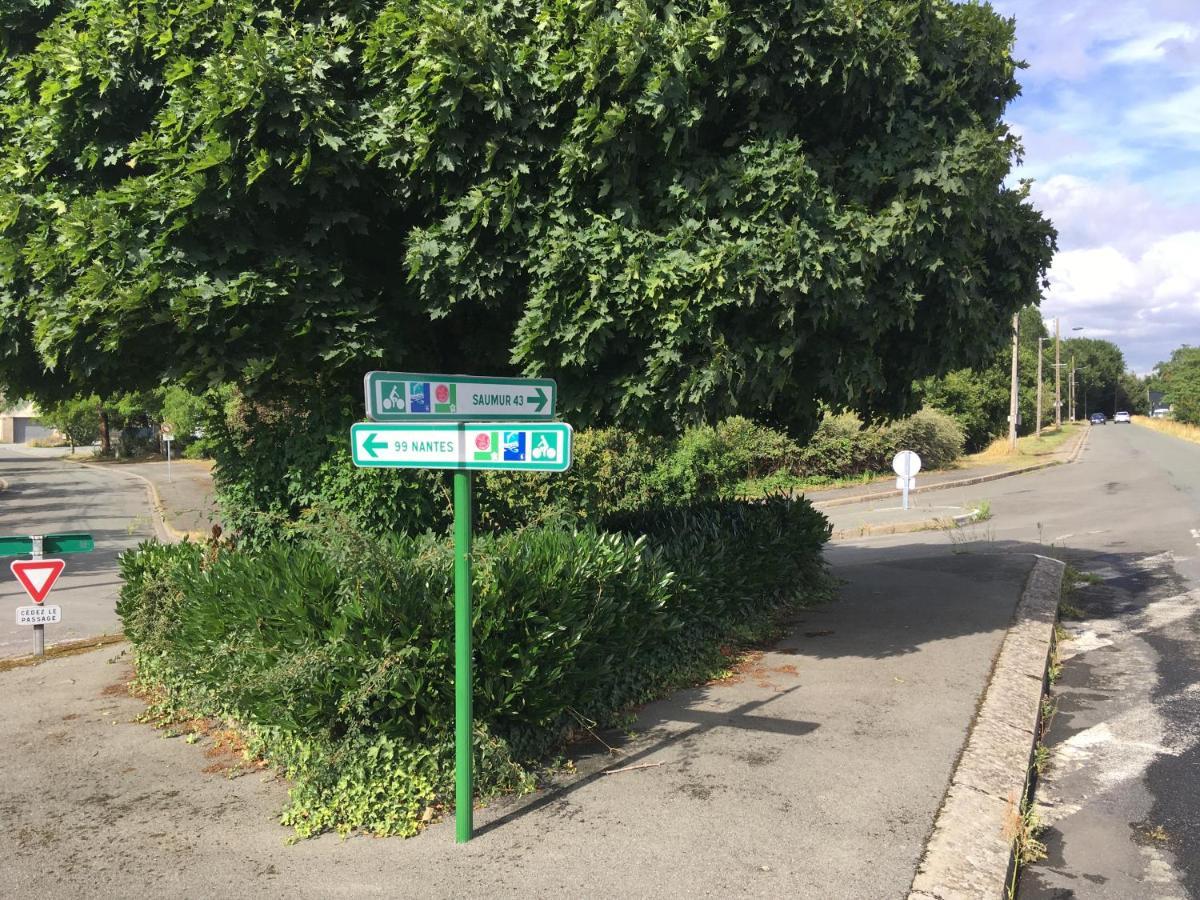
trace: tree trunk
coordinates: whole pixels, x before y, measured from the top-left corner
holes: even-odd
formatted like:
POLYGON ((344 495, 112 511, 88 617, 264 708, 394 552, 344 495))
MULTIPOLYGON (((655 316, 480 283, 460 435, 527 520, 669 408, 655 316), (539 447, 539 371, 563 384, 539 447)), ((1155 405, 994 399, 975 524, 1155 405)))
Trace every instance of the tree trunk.
POLYGON ((101 453, 106 456, 111 454, 111 443, 108 416, 107 411, 101 409, 100 414, 100 431, 101 453))

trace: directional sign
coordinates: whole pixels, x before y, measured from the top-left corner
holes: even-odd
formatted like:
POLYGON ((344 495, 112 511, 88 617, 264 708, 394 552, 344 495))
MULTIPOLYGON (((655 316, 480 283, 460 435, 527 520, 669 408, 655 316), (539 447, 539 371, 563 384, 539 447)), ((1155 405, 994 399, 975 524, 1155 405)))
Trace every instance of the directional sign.
POLYGON ((40 560, 17 560, 10 563, 10 568, 34 602, 41 604, 52 588, 65 566, 64 561, 59 559, 44 559, 40 560))
POLYGON ((377 422, 510 421, 550 420, 555 416, 557 385, 552 379, 530 379, 372 371, 364 377, 364 387, 367 417, 377 422))
POLYGON ((39 625, 59 623, 62 618, 60 606, 43 606, 36 606, 16 607, 16 625, 39 625))
POLYGON ((500 422, 460 424, 355 424, 351 435, 353 462, 360 467, 465 469, 492 469, 561 472, 569 468, 572 454, 572 428, 565 423, 500 422))

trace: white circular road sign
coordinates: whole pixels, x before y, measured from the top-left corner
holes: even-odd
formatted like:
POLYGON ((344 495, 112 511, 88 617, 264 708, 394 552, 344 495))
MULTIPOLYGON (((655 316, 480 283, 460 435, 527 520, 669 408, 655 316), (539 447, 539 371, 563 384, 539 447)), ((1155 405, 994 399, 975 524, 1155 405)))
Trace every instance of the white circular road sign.
POLYGON ((896 454, 893 460, 893 469, 898 476, 910 478, 920 472, 922 463, 918 454, 913 451, 907 450, 903 450, 896 454))

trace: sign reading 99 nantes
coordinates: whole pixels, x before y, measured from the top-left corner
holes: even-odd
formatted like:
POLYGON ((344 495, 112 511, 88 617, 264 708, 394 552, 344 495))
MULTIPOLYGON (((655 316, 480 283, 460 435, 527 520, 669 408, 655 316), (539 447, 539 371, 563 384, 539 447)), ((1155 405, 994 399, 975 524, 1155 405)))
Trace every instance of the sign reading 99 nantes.
POLYGON ((559 472, 569 469, 572 452, 572 428, 563 423, 383 424, 362 423, 352 426, 352 450, 354 465, 365 467, 468 469, 496 469, 559 472))

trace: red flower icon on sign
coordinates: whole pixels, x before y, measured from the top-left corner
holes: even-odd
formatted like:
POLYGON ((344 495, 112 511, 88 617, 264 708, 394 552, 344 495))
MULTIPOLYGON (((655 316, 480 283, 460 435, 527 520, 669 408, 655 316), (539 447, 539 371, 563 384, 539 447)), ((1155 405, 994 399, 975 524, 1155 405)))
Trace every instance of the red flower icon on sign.
POLYGON ((476 448, 480 451, 488 451, 490 448, 490 436, 486 433, 481 433, 476 436, 475 443, 476 448))
POLYGON ((438 384, 435 390, 435 394, 436 402, 441 403, 447 403, 449 400, 449 388, 443 384, 438 384))

